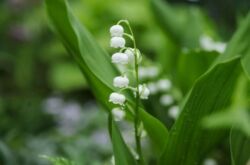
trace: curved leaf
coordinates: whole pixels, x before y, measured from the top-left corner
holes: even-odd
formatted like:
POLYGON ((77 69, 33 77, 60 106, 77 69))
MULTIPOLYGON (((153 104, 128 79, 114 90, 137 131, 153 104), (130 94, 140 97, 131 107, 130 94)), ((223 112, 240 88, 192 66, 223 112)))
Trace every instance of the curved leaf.
POLYGON ((231 133, 230 139, 231 149, 232 165, 248 165, 248 164, 250 161, 250 137, 245 136, 242 132, 241 132, 237 130, 233 129, 232 128, 231 133))
POLYGON ((193 50, 195 51, 182 52, 179 56, 177 67, 176 77, 178 86, 181 88, 185 95, 192 86, 197 78, 203 74, 210 66, 218 55, 218 53, 216 52, 210 52, 199 50, 193 50))
POLYGON ((161 157, 161 164, 163 165, 167 164, 190 165, 194 165, 199 164, 205 153, 223 137, 225 132, 221 131, 209 131, 202 129, 200 121, 203 117, 213 112, 224 108, 228 104, 230 97, 233 92, 233 88, 236 82, 240 69, 239 57, 228 62, 222 63, 217 65, 211 70, 199 78, 194 85, 184 106, 181 114, 171 130, 169 136, 164 154, 161 157))
POLYGON ((223 110, 222 112, 218 112, 211 115, 207 116, 203 119, 204 126, 211 129, 216 129, 227 128, 231 129, 233 126, 235 131, 237 129, 241 131, 246 135, 250 137, 250 115, 248 111, 248 106, 249 108, 248 101, 249 95, 248 88, 249 84, 248 80, 245 75, 241 75, 237 81, 237 86, 235 91, 233 95, 232 103, 229 108, 230 109, 223 110))
POLYGON ((155 120, 155 118, 147 113, 147 112, 142 109, 140 109, 140 116, 143 120, 142 121, 145 128, 148 133, 148 135, 152 142, 155 147, 156 151, 158 151, 158 153, 162 153, 164 150, 165 145, 168 138, 168 132, 166 128, 159 120, 155 120))
POLYGON ((204 156, 220 139, 224 135, 224 131, 208 131, 203 129, 200 122, 202 118, 210 114, 226 108, 230 100, 237 80, 241 72, 241 62, 250 63, 250 61, 244 61, 245 59, 249 59, 249 51, 250 47, 248 46, 249 42, 247 42, 249 38, 250 22, 249 24, 250 17, 250 13, 233 37, 228 46, 226 52, 217 59, 207 72, 200 77, 195 83, 187 98, 180 116, 170 132, 169 138, 167 142, 165 151, 161 157, 161 164, 195 165, 200 163, 204 156))
POLYGON ((124 165, 136 165, 136 162, 133 156, 129 150, 129 149, 126 145, 117 126, 113 120, 111 119, 111 115, 109 115, 109 131, 111 136, 113 147, 115 160, 115 164, 124 165))

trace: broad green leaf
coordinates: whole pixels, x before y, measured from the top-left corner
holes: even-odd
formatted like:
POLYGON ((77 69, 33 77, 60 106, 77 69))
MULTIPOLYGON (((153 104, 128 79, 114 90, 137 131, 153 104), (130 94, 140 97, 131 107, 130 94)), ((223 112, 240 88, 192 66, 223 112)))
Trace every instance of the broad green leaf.
POLYGON ((228 62, 222 63, 217 65, 211 70, 203 75, 197 80, 190 93, 184 105, 182 112, 170 132, 166 147, 164 152, 161 158, 160 164, 164 165, 167 164, 190 165, 194 165, 199 164, 205 153, 223 137, 225 132, 223 131, 209 131, 202 129, 201 120, 204 116, 224 108, 229 102, 235 84, 240 71, 240 62, 239 57, 228 62))
POLYGON ((220 129, 221 128, 229 128, 233 126, 234 126, 235 129, 239 129, 240 130, 248 136, 250 137, 250 117, 249 112, 245 109, 232 109, 232 110, 220 112, 213 114, 205 118, 203 122, 204 122, 204 125, 208 128, 220 129))
POLYGON ((233 95, 233 102, 229 109, 221 112, 218 112, 204 118, 203 122, 205 127, 215 129, 227 128, 230 129, 233 127, 241 131, 246 135, 250 137, 250 115, 248 111, 249 104, 248 102, 249 94, 247 89, 249 85, 248 79, 245 76, 241 75, 238 81, 237 87, 234 94, 233 95))
POLYGON ((207 70, 214 60, 218 55, 218 53, 216 52, 208 52, 200 50, 195 50, 191 51, 185 51, 180 54, 178 60, 176 75, 177 83, 184 93, 185 94, 190 89, 197 78, 203 74, 207 70))
POLYGON ((157 19, 164 29, 168 34, 178 45, 193 48, 199 47, 199 39, 202 34, 210 33, 212 35, 216 36, 214 32, 213 28, 208 18, 205 17, 205 16, 199 8, 193 6, 188 7, 177 6, 171 5, 167 2, 162 0, 151 0, 151 3, 152 9, 157 19))
POLYGON ((113 120, 109 116, 109 131, 111 136, 113 147, 114 154, 115 160, 115 164, 124 165, 136 165, 136 162, 133 156, 129 150, 129 149, 125 143, 117 126, 113 120))
POLYGON ((157 156, 159 157, 158 153, 162 153, 164 149, 165 143, 166 145, 166 141, 168 138, 168 132, 166 128, 159 120, 155 120, 155 118, 147 113, 147 112, 142 109, 139 110, 141 118, 143 119, 142 121, 145 128, 148 133, 148 135, 151 140, 151 141, 157 152, 157 156))
POLYGON ((233 128, 231 131, 230 142, 231 147, 231 151, 232 165, 248 165, 250 162, 250 139, 249 135, 248 137, 241 132, 233 128))
MULTIPOLYGON (((113 106, 108 100, 109 94, 116 90, 112 85, 112 81, 115 76, 119 75, 119 73, 112 63, 106 52, 102 50, 94 40, 87 30, 78 22, 71 12, 69 8, 67 3, 63 0, 45 0, 48 14, 52 24, 55 30, 59 36, 68 51, 74 58, 80 67, 86 79, 97 99, 106 109, 110 110, 113 106)), ((162 152, 164 144, 162 143, 167 136, 167 131, 165 127, 156 119, 152 117, 146 112, 144 111, 141 118, 149 135, 150 133, 153 137, 157 130, 157 138, 151 138, 153 144, 157 144, 162 152), (153 129, 153 125, 158 127, 158 130, 153 129)), ((127 95, 128 103, 132 108, 134 103, 131 95, 127 95)), ((127 114, 132 117, 131 113, 127 114)))
POLYGON ((201 128, 201 119, 206 116, 224 109, 229 105, 232 94, 239 76, 241 73, 241 61, 249 57, 249 51, 250 47, 241 41, 246 42, 246 36, 250 36, 249 32, 250 26, 249 21, 250 17, 248 16, 233 37, 225 53, 218 58, 206 73, 201 76, 194 84, 187 98, 180 116, 174 125, 170 132, 169 138, 167 142, 165 151, 161 157, 161 164, 163 165, 167 164, 192 165, 199 164, 206 154, 220 139, 224 135, 224 131, 208 131, 201 128), (230 46, 237 48, 240 47, 240 49, 231 49, 230 46))

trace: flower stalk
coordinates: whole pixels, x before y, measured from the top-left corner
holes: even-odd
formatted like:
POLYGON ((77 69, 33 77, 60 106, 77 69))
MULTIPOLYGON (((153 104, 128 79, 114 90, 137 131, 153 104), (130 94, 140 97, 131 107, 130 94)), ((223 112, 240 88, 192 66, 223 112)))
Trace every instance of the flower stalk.
POLYGON ((135 71, 136 89, 136 93, 135 108, 134 124, 135 134, 136 150, 139 156, 139 158, 138 163, 142 165, 144 164, 144 161, 142 153, 141 144, 141 137, 139 131, 140 120, 139 107, 140 96, 139 91, 139 76, 138 72, 139 66, 138 58, 139 54, 138 53, 136 44, 134 35, 131 27, 128 21, 126 20, 122 20, 117 23, 119 24, 123 22, 127 25, 131 34, 132 35, 127 35, 132 40, 134 49, 134 67, 135 71))
POLYGON ((111 47, 120 48, 119 53, 112 54, 112 62, 116 64, 126 65, 127 64, 133 64, 133 72, 135 80, 135 86, 133 87, 129 86, 129 81, 125 74, 114 78, 113 83, 114 86, 120 89, 118 93, 112 93, 110 96, 110 102, 121 106, 121 108, 113 109, 113 114, 116 120, 121 120, 124 116, 122 112, 120 109, 124 110, 125 99, 121 93, 124 89, 129 89, 135 94, 134 117, 134 124, 135 138, 136 150, 138 157, 136 162, 140 165, 145 165, 142 152, 141 140, 142 128, 143 126, 141 122, 139 104, 140 106, 140 99, 148 99, 148 95, 150 94, 149 90, 146 86, 139 83, 139 63, 141 59, 141 55, 137 47, 135 39, 131 26, 127 20, 120 20, 117 24, 111 27, 110 30, 112 38, 110 43, 111 47), (125 47, 125 41, 122 36, 128 37, 133 43, 133 48, 125 47), (124 32, 123 27, 120 25, 123 23, 127 26, 129 30, 129 34, 124 32))

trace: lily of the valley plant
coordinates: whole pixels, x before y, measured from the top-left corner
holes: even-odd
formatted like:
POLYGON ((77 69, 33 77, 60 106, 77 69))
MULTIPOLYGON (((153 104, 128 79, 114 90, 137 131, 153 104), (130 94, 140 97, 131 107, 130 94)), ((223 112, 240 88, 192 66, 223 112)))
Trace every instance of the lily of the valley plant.
POLYGON ((141 140, 142 132, 139 128, 141 124, 139 113, 139 103, 140 99, 148 99, 150 92, 148 88, 147 88, 145 84, 140 84, 139 79, 139 71, 138 73, 139 64, 142 58, 141 54, 136 45, 135 36, 134 38, 133 32, 128 21, 126 20, 121 20, 115 25, 110 28, 111 37, 110 46, 114 48, 120 49, 112 55, 112 63, 119 65, 129 65, 133 67, 128 67, 124 70, 122 75, 117 75, 113 80, 113 86, 117 88, 117 92, 110 93, 109 101, 116 105, 112 110, 113 117, 115 121, 122 120, 125 116, 127 110, 125 105, 126 103, 126 96, 122 93, 125 89, 130 90, 134 93, 135 99, 135 107, 133 108, 134 118, 134 125, 136 149, 138 155, 137 159, 138 159, 139 164, 143 164, 144 160, 143 159, 141 145, 141 140), (127 75, 131 70, 132 74, 135 81, 135 86, 131 86, 130 81, 127 75), (124 46, 126 45, 126 40, 123 38, 126 37, 131 40, 133 44, 133 48, 124 46), (127 26, 129 30, 129 33, 124 32, 124 27, 120 24, 123 24, 127 26))

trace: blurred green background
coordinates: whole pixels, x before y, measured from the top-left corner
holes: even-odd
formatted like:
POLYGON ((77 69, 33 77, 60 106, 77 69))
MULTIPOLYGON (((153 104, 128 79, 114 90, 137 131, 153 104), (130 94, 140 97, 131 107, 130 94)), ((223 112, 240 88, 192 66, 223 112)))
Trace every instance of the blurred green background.
MULTIPOLYGON (((83 164, 109 164, 112 152, 106 125, 107 116, 98 106, 85 80, 73 59, 68 54, 57 37, 51 30, 46 14, 44 5, 42 0, 2 0, 0 4, 0 130, 0 165, 47 165, 47 161, 39 157, 39 155, 62 156, 83 164)), ((161 69, 161 75, 171 77, 178 91, 184 95, 190 87, 186 84, 178 84, 178 77, 175 81, 176 70, 174 68, 178 55, 187 49, 201 49, 196 40, 180 41, 174 37, 171 31, 163 28, 161 20, 155 16, 153 8, 148 0, 69 0, 74 13, 93 35, 100 45, 111 54, 113 50, 109 47, 109 27, 121 19, 128 19, 133 26, 139 47, 148 58, 149 63, 153 63, 161 69)), ((188 24, 185 28, 188 40, 198 32, 191 28, 195 23, 210 36, 216 40, 226 42, 230 39, 238 24, 250 8, 250 0, 229 0, 225 1, 207 0, 202 1, 196 0, 168 0, 168 6, 173 12, 174 19, 179 20, 186 19, 187 14, 193 14, 197 20, 188 24)), ((226 155, 230 153, 221 153, 226 155)))

